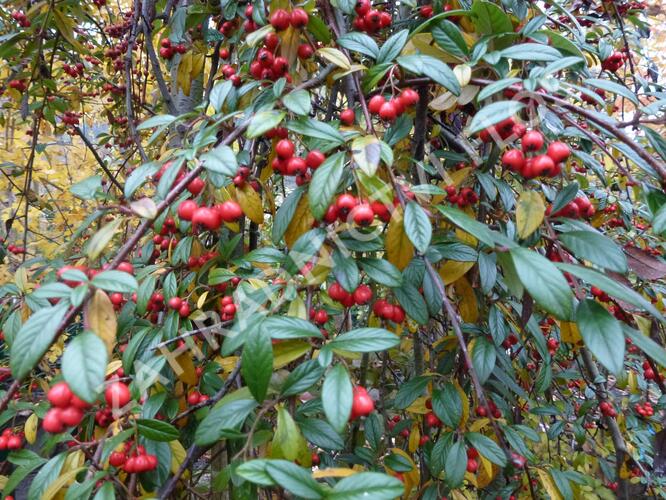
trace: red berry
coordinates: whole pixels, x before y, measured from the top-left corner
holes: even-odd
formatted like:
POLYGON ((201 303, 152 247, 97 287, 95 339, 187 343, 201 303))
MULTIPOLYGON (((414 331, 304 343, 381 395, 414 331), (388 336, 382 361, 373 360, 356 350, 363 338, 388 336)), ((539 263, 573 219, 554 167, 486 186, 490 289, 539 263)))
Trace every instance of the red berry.
POLYGON ((311 45, 307 43, 304 43, 299 45, 297 50, 297 54, 300 59, 307 59, 311 58, 314 53, 314 50, 311 45))
POLYGON ((110 408, 119 408, 123 407, 129 403, 131 399, 131 394, 128 386, 121 382, 114 382, 106 387, 105 392, 105 400, 110 408))
POLYGON ((523 154, 521 150, 515 149, 510 149, 503 154, 502 159, 502 164, 508 168, 513 172, 519 173, 523 171, 526 162, 523 154))
POLYGON ((193 225, 198 226, 203 226, 210 230, 215 230, 219 228, 221 224, 221 220, 219 214, 214 210, 208 207, 200 207, 194 211, 192 217, 192 221, 193 225))
POLYGON ((270 17, 270 24, 274 27, 276 31, 280 31, 284 30, 288 28, 290 23, 290 14, 286 10, 282 9, 277 9, 270 17))
POLYGON ((297 9, 292 10, 290 17, 290 22, 292 26, 297 29, 301 28, 307 25, 309 18, 308 14, 305 10, 300 8, 295 8, 297 9))
POLYGON ((315 313, 314 318, 314 322, 319 325, 321 325, 325 324, 328 320, 328 315, 326 311, 322 309, 320 309, 315 313))
POLYGON ((381 107, 379 111, 379 115, 381 119, 388 121, 392 121, 396 119, 397 113, 393 102, 385 102, 381 107))
POLYGON ((358 203, 357 199, 353 195, 344 193, 337 198, 336 204, 338 215, 342 217, 346 217, 349 213, 358 203))
POLYGON ((353 400, 350 420, 353 420, 361 416, 368 416, 374 409, 374 402, 364 387, 360 386, 355 386, 353 392, 353 400))
POLYGON ((369 203, 362 203, 354 207, 351 211, 351 215, 355 223, 360 226, 368 226, 373 222, 374 218, 374 212, 371 207, 369 203))
POLYGON ((59 408, 65 408, 69 406, 73 394, 66 382, 58 382, 51 387, 48 392, 47 398, 52 405, 59 408))
POLYGON ((532 168, 532 174, 534 177, 545 176, 552 176, 555 171, 555 164, 553 160, 550 156, 546 155, 538 155, 532 159, 531 170, 532 168))
POLYGON ((114 467, 120 467, 126 462, 127 458, 127 457, 124 453, 116 451, 115 451, 110 454, 109 459, 109 464, 114 467))
POLYGON ((559 163, 565 160, 569 157, 571 153, 570 149, 568 145, 560 141, 555 141, 550 144, 547 149, 547 154, 555 163, 559 163))
POLYGON ((278 156, 283 159, 287 159, 292 157, 294 155, 295 149, 293 142, 287 139, 281 139, 276 145, 275 150, 278 156))
POLYGON ((243 211, 239 204, 232 200, 228 200, 216 206, 216 211, 223 221, 228 222, 232 222, 237 220, 243 216, 243 211))
POLYGON ((351 125, 354 123, 355 119, 355 114, 353 110, 348 108, 347 108, 340 113, 340 119, 343 124, 347 125, 351 125))
POLYGON ((540 150, 543 146, 544 142, 544 137, 540 132, 532 130, 525 133, 521 141, 521 145, 524 152, 532 152, 540 150))
POLYGON ((363 305, 368 303, 372 298, 372 291, 368 285, 362 284, 357 287, 357 288, 352 294, 354 301, 357 305, 363 305))
POLYGON ((478 466, 478 462, 474 459, 469 457, 467 461, 467 465, 466 469, 468 473, 469 472, 473 474, 477 472, 478 466))
POLYGON ((386 103, 386 101, 384 97, 380 95, 375 95, 370 99, 368 103, 368 107, 369 111, 373 114, 379 114, 382 105, 386 103))
POLYGON ((314 170, 320 166, 324 162, 326 158, 324 154, 320 150, 315 149, 310 151, 306 156, 305 160, 306 166, 313 170, 314 170))
POLYGON ((74 406, 70 406, 62 409, 60 413, 60 418, 61 422, 67 426, 76 426, 83 420, 84 414, 82 410, 74 406))
POLYGON ((176 310, 180 308, 183 302, 183 300, 179 297, 173 297, 168 300, 167 304, 170 309, 176 310))
POLYGON ((407 106, 412 106, 418 103, 419 99, 419 93, 414 90, 410 88, 406 88, 401 91, 400 97, 401 101, 407 106))
POLYGON ((203 190, 205 186, 205 182, 201 179, 198 177, 194 179, 187 185, 187 190, 195 196, 197 196, 203 190))
POLYGON ((59 408, 52 408, 47 411, 44 417, 42 424, 42 428, 47 432, 52 433, 58 433, 63 432, 64 428, 64 424, 61 420, 60 415, 62 410, 59 408))

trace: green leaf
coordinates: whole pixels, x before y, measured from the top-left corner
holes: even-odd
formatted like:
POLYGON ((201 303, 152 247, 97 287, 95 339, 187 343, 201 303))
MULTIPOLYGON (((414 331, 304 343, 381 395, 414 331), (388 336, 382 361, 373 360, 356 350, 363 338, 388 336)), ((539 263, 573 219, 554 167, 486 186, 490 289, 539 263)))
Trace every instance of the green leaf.
POLYGON ((299 497, 306 499, 311 499, 316 500, 324 498, 324 488, 313 479, 309 471, 291 462, 284 460, 272 460, 267 462, 265 468, 266 472, 277 484, 299 497))
POLYGON ((308 115, 312 109, 310 95, 307 90, 296 90, 284 96, 282 99, 284 106, 292 112, 298 115, 308 115))
POLYGON ((627 273, 627 260, 622 250, 617 246, 613 240, 597 232, 589 231, 572 231, 560 234, 558 238, 567 248, 571 250, 576 257, 587 260, 603 268, 622 273, 627 273))
POLYGON ((394 402, 394 407, 397 409, 405 409, 411 405, 422 393, 432 378, 429 376, 417 376, 401 385, 396 395, 394 402))
POLYGON ((51 484, 57 480, 68 455, 68 453, 63 452, 50 459, 39 471, 29 484, 29 488, 27 498, 30 500, 37 500, 42 498, 42 496, 51 484))
POLYGON ((103 340, 92 332, 83 332, 73 338, 66 347, 62 359, 61 365, 64 378, 72 391, 80 398, 89 403, 93 403, 103 388, 108 360, 107 348, 103 340))
POLYGON ((491 2, 477 0, 472 3, 471 14, 471 18, 476 29, 476 31, 484 35, 494 35, 513 32, 513 26, 509 17, 499 6, 491 2))
POLYGON ((425 300, 416 287, 410 283, 404 283, 401 287, 393 289, 395 296, 399 303, 404 309, 407 315, 408 315, 417 322, 423 325, 427 323, 429 318, 429 313, 425 300))
POLYGON ((346 368, 342 364, 338 364, 331 369, 326 376, 323 384, 321 398, 324 411, 328 421, 337 432, 342 432, 345 428, 350 417, 353 399, 353 387, 346 368))
POLYGON ((496 360, 496 353, 494 344, 484 337, 477 337, 474 342, 471 354, 472 358, 472 363, 482 384, 486 381, 494 369, 496 360))
POLYGON ((392 500, 401 496, 404 492, 404 485, 399 479, 381 473, 373 472, 361 472, 344 478, 335 485, 332 492, 326 496, 328 500, 392 500))
POLYGON ((537 303, 544 309, 560 319, 569 320, 572 313, 572 303, 573 297, 570 286, 560 271, 547 259, 538 253, 525 248, 514 248, 509 252, 517 275, 520 281, 537 303))
POLYGON ((95 175, 73 184, 70 188, 70 192, 75 196, 83 200, 92 200, 95 196, 102 186, 101 183, 102 179, 100 175, 95 175))
POLYGON ((285 117, 287 112, 283 112, 272 110, 269 111, 262 111, 253 116, 247 129, 246 134, 247 138, 256 138, 262 136, 268 131, 278 126, 285 117))
POLYGON ((429 247, 432 236, 432 226, 429 218, 424 209, 417 203, 412 201, 407 204, 405 208, 404 221, 405 232, 410 240, 418 251, 423 254, 429 247))
POLYGON ((310 183, 308 200, 314 217, 319 220, 323 217, 332 201, 343 176, 345 163, 345 152, 339 152, 328 157, 321 166, 316 169, 313 175, 310 183))
POLYGON ((614 374, 619 374, 623 367, 625 348, 624 336, 620 322, 616 319, 602 306, 593 300, 587 299, 579 303, 576 313, 576 322, 586 346, 599 361, 603 365, 614 374))
POLYGON ((514 45, 503 50, 500 53, 502 57, 515 60, 536 61, 555 61, 563 57, 561 53, 556 49, 545 44, 531 43, 524 43, 522 44, 514 45))
POLYGON ((330 348, 353 352, 377 352, 392 348, 399 344, 400 341, 398 336, 382 328, 358 328, 337 336, 327 344, 330 348))
POLYGON ((579 189, 579 186, 577 182, 574 182, 564 187, 557 195, 551 206, 551 213, 556 213, 563 208, 576 197, 579 189))
POLYGON ((172 441, 178 439, 180 435, 178 429, 172 425, 166 422, 154 419, 137 419, 136 423, 139 434, 148 439, 153 441, 164 442, 172 441))
POLYGON ((513 116, 519 111, 525 107, 525 104, 519 101, 498 101, 487 105, 481 108, 473 117, 468 129, 468 134, 474 134, 482 130, 490 127, 500 122, 505 119, 513 116))
POLYGON ((317 419, 310 418, 299 421, 300 429, 307 441, 318 447, 328 450, 340 450, 344 449, 344 440, 328 422, 317 419))
POLYGON ((228 177, 235 177, 238 167, 236 155, 230 147, 225 145, 221 145, 203 154, 200 158, 203 163, 203 166, 210 171, 224 175, 228 177))
POLYGON ((369 36, 363 33, 355 32, 351 32, 343 35, 336 41, 338 45, 352 51, 358 52, 374 59, 378 58, 379 50, 376 42, 369 36))
POLYGON ((470 444, 483 456, 493 463, 502 467, 506 466, 507 462, 507 458, 505 454, 497 443, 488 437, 476 432, 465 433, 465 437, 470 444))
POLYGON ((244 380, 257 402, 261 403, 265 399, 272 373, 273 365, 273 353, 270 332, 262 327, 250 330, 246 338, 242 353, 241 372, 244 380))
POLYGON ((150 128, 166 125, 173 123, 177 118, 177 117, 167 114, 159 115, 153 116, 144 121, 135 128, 138 130, 144 130, 150 128))
POLYGON ((416 54, 404 56, 398 57, 397 63, 406 70, 417 75, 425 75, 455 95, 460 95, 461 90, 460 85, 452 69, 445 63, 431 56, 416 54))
POLYGON ((625 98, 637 105, 641 105, 636 95, 631 90, 624 86, 617 83, 606 80, 598 79, 587 79, 583 82, 588 86, 589 86, 607 91, 625 98))
MULTIPOLYGON (((257 402, 253 399, 233 399, 222 399, 220 403, 213 408, 199 425, 195 434, 195 443, 200 446, 211 445, 226 436, 227 431, 237 431, 241 426, 247 417, 257 407, 257 402)), ((234 392, 229 396, 235 396, 234 392)))
POLYGON ((344 138, 338 130, 326 123, 311 118, 301 119, 301 120, 288 122, 287 128, 295 133, 331 142, 337 144, 344 144, 344 138))
POLYGON ((276 484, 274 480, 270 477, 266 471, 266 465, 271 462, 271 460, 265 459, 255 459, 240 464, 235 471, 237 475, 250 482, 264 486, 272 486, 276 484))
POLYGON ((649 312, 655 317, 664 323, 665 320, 661 313, 647 300, 641 295, 632 289, 625 286, 614 279, 594 270, 580 266, 563 263, 557 263, 556 266, 563 271, 570 273, 582 280, 602 290, 612 296, 649 312))
POLYGON ((435 414, 446 426, 454 429, 458 427, 463 413, 463 408, 461 396, 455 386, 448 381, 442 388, 434 391, 432 397, 432 407, 435 414))
POLYGON ((262 322, 261 328, 265 330, 267 335, 274 339, 287 339, 308 338, 312 337, 323 338, 320 329, 310 322, 300 318, 289 316, 270 316, 262 322))
POLYGON ((466 450, 462 440, 454 443, 449 449, 445 461, 445 466, 446 482, 450 487, 454 488, 462 483, 466 469, 467 461, 466 450))
POLYGON ((21 327, 13 341, 10 352, 10 364, 13 377, 18 380, 25 378, 48 350, 68 309, 67 303, 41 309, 34 313, 21 327))
POLYGON ((395 33, 385 41, 379 50, 376 60, 376 64, 388 63, 394 60, 399 55, 406 43, 409 36, 409 30, 404 29, 395 33))
POLYGON ((120 227, 124 219, 119 217, 107 224, 95 233, 85 244, 85 252, 89 259, 94 260, 98 258, 102 253, 115 234, 116 230, 120 227))
POLYGON ((518 78, 506 78, 501 80, 496 81, 488 85, 481 90, 477 96, 477 100, 480 102, 497 93, 515 84, 523 81, 518 78))
POLYGON ((213 87, 210 93, 209 102, 217 113, 221 111, 225 101, 233 88, 233 82, 230 80, 225 80, 223 81, 218 81, 213 87))
POLYGON ((286 378, 281 388, 281 394, 285 397, 292 396, 304 392, 319 381, 325 370, 317 360, 310 360, 298 365, 286 378))
POLYGON ((448 219, 454 224, 475 237, 477 239, 486 244, 487 246, 494 247, 497 239, 495 235, 497 234, 485 225, 475 220, 465 213, 458 209, 453 207, 437 205, 436 208, 448 219))
POLYGON ((277 412, 277 424, 272 443, 272 456, 276 458, 282 458, 293 461, 297 459, 303 450, 307 450, 307 444, 296 423, 293 419, 288 410, 279 405, 277 412))
POLYGON ((112 270, 107 270, 95 275, 90 283, 95 287, 108 291, 126 293, 131 293, 136 292, 138 288, 138 284, 135 278, 130 274, 122 271, 112 270))
POLYGON ((432 29, 432 36, 436 43, 446 52, 458 58, 462 59, 469 55, 469 50, 461 31, 455 24, 448 20, 444 19, 432 29))
POLYGON ((386 260, 374 258, 364 258, 366 257, 358 259, 360 266, 370 279, 382 285, 393 288, 401 286, 403 281, 402 279, 402 275, 398 268, 386 260))
POLYGON ((662 235, 666 230, 666 203, 657 211, 653 218, 652 223, 652 231, 658 235, 662 235))
POLYGON ((360 275, 357 264, 353 257, 349 255, 345 256, 338 248, 333 252, 332 257, 334 266, 333 268, 333 272, 337 280, 345 290, 351 293, 357 288, 360 282, 360 275))
POLYGON ((271 238, 274 244, 278 245, 292 220, 302 196, 305 191, 305 187, 298 187, 288 195, 278 210, 274 218, 273 223, 271 238))

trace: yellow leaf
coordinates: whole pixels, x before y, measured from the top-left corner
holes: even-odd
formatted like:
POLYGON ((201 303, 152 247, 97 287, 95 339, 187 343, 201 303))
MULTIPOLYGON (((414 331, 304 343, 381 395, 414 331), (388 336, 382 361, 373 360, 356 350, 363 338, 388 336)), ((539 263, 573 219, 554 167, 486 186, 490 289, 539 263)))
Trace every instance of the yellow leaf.
MULTIPOLYGON (((409 472, 404 472, 403 474, 405 489, 405 498, 409 498, 409 494, 414 486, 418 486, 420 482, 420 473, 419 469, 414 462, 411 456, 403 450, 399 448, 394 448, 389 451, 395 454, 402 456, 408 461, 412 468, 409 472)), ((395 471, 394 471, 385 465, 386 470, 395 475, 395 471)))
POLYGON ((245 183, 242 188, 237 190, 237 194, 238 202, 246 216, 253 222, 259 225, 264 222, 264 216, 261 196, 255 191, 249 183, 245 183))
POLYGON ((40 500, 49 500, 53 499, 60 490, 68 485, 74 481, 76 476, 82 471, 87 469, 85 467, 78 467, 80 468, 73 469, 61 475, 52 483, 50 485, 40 498, 40 500))
POLYGON ((295 242, 301 235, 310 230, 315 219, 310 210, 309 203, 307 195, 303 195, 300 200, 290 223, 285 232, 284 238, 288 247, 292 247, 295 242))
POLYGON ((358 137, 353 140, 351 145, 353 160, 362 172, 371 177, 375 175, 378 166, 380 162, 380 155, 381 149, 379 140, 372 135, 358 137))
POLYGON ((469 416, 470 407, 469 400, 465 392, 459 384, 458 381, 454 381, 453 383, 460 396, 462 402, 463 408, 463 412, 460 423, 459 428, 464 429, 468 420, 469 416))
POLYGON ((429 398, 423 397, 418 397, 406 410, 407 412, 412 413, 425 415, 427 413, 431 411, 425 406, 426 400, 429 398))
POLYGON ((326 47, 317 50, 317 54, 329 62, 345 70, 351 69, 351 64, 348 58, 339 50, 334 48, 326 47))
POLYGON ((468 323, 476 323, 479 316, 477 299, 473 290, 468 280, 463 276, 454 283, 454 286, 456 293, 460 298, 459 308, 460 314, 463 320, 468 323))
POLYGON ((475 263, 473 262, 445 261, 439 268, 438 272, 445 285, 448 285, 457 281, 473 267, 475 263))
POLYGON ((74 24, 64 13, 56 9, 52 10, 54 17, 54 21, 58 30, 63 37, 78 53, 85 54, 89 53, 87 49, 73 37, 74 29, 74 24))
POLYGON ((4 489, 8 480, 8 477, 3 475, 0 475, 0 489, 4 489))
POLYGON ((402 271, 409 263, 414 255, 414 248, 405 231, 404 226, 402 208, 396 208, 393 212, 388 227, 385 238, 387 259, 402 271))
POLYGON ((202 309, 208 295, 209 291, 206 291, 198 298, 197 303, 197 307, 198 309, 202 309))
POLYGON ((481 489, 485 488, 494 478, 498 469, 499 468, 494 467, 490 461, 486 458, 482 456, 479 456, 480 466, 476 478, 477 483, 477 487, 481 489))
POLYGON ((429 55, 448 63, 455 63, 460 61, 458 58, 444 51, 432 43, 433 41, 431 33, 419 33, 411 38, 411 39, 403 51, 405 54, 409 51, 414 52, 417 50, 424 55, 429 55))
POLYGON ((290 66, 294 65, 296 61, 298 51, 298 47, 300 44, 301 37, 300 30, 297 30, 290 26, 288 29, 280 33, 280 52, 281 56, 286 58, 289 62, 290 66))
POLYGON ((561 500, 563 498, 549 472, 545 470, 541 469, 537 469, 540 481, 544 489, 548 495, 548 498, 552 500, 561 500))
POLYGON ((311 349, 310 343, 300 340, 287 340, 274 344, 273 349, 274 354, 273 367, 275 369, 279 369, 302 356, 311 349))
POLYGON ((168 442, 172 453, 171 468, 171 472, 175 474, 180 466, 186 458, 187 452, 183 446, 178 440, 168 442))
POLYGON ((321 469, 313 472, 312 476, 316 479, 331 477, 347 477, 355 474, 359 472, 352 469, 346 468, 328 468, 326 469, 321 469))
POLYGON ((465 167, 461 169, 454 171, 449 174, 451 178, 453 184, 457 187, 461 185, 463 181, 469 177, 472 171, 472 167, 465 167))
POLYGON ((307 312, 305 303, 300 295, 296 295, 289 305, 287 316, 289 316, 307 320, 307 312))
POLYGON ((190 92, 191 81, 192 61, 192 52, 188 52, 182 55, 178 68, 177 77, 177 83, 178 85, 186 96, 189 96, 190 92))
POLYGON ((412 427, 409 438, 408 449, 410 453, 414 453, 418 449, 421 436, 419 427, 417 423, 415 422, 412 427))
POLYGON ((453 71, 461 87, 467 86, 471 78, 471 69, 469 65, 465 64, 461 64, 454 67, 453 71))
POLYGON ((98 258, 106 247, 123 221, 123 218, 118 218, 103 227, 92 236, 88 241, 85 247, 86 254, 92 261, 98 258))
POLYGON ((576 344, 582 341, 580 333, 576 323, 564 321, 560 323, 560 331, 561 341, 569 343, 576 344))
POLYGON ((192 66, 190 74, 192 80, 196 79, 202 72, 204 67, 205 61, 205 54, 200 52, 192 54, 192 66))
POLYGON ((86 327, 102 339, 106 345, 110 356, 116 341, 117 324, 117 320, 113 306, 108 296, 104 291, 97 289, 92 298, 86 306, 84 315, 86 327))
POLYGON ((107 366, 105 374, 107 377, 117 371, 122 365, 122 360, 112 360, 107 366))
POLYGON ((39 419, 34 412, 26 421, 24 427, 24 432, 26 440, 29 444, 35 443, 39 419))
POLYGON ((546 208, 543 200, 540 194, 535 191, 527 190, 520 195, 517 203, 516 214, 516 221, 518 236, 521 238, 525 238, 534 232, 540 226, 543 221, 546 208))
POLYGON ((175 361, 180 368, 176 373, 179 380, 190 386, 197 384, 198 379, 196 374, 196 370, 189 351, 185 351, 176 357, 175 361))

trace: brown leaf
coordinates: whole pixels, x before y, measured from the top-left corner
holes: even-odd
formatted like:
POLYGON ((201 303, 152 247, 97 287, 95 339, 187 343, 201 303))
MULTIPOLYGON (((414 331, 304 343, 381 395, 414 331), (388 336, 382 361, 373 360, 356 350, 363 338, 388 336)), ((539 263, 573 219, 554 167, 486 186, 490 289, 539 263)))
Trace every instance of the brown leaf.
POLYGON ((666 277, 666 264, 644 251, 636 247, 630 247, 628 246, 623 249, 627 255, 627 260, 629 268, 638 275, 639 278, 646 280, 656 280, 666 277))

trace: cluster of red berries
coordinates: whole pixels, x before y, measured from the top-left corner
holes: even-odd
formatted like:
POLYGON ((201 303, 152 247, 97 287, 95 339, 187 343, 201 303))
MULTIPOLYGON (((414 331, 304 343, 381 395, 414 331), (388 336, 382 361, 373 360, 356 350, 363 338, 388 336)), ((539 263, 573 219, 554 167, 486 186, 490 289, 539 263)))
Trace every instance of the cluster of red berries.
POLYGON ((545 154, 537 154, 527 158, 525 154, 538 153, 543 149, 545 142, 543 135, 538 131, 533 130, 524 132, 521 139, 521 150, 515 149, 510 149, 505 152, 502 157, 502 161, 503 165, 513 172, 517 173, 528 179, 544 176, 549 177, 555 177, 561 173, 561 162, 565 161, 571 154, 570 148, 564 143, 560 141, 555 141, 549 144, 545 154))
POLYGON ((72 66, 68 64, 63 64, 63 71, 71 77, 76 78, 83 75, 85 70, 84 64, 79 62, 72 66))
POLYGON ((237 307, 234 303, 232 296, 225 296, 220 299, 220 305, 221 319, 224 321, 228 321, 233 319, 237 311, 237 307))
POLYGON ((634 407, 635 410, 640 416, 645 417, 650 417, 654 415, 654 409, 651 404, 650 402, 646 402, 643 404, 637 403, 634 407))
POLYGON ((479 465, 477 459, 479 455, 478 451, 474 448, 471 447, 466 450, 467 458, 467 464, 466 468, 467 472, 471 473, 473 474, 477 472, 479 465))
POLYGON ((21 247, 11 244, 7 246, 7 250, 11 253, 16 254, 22 254, 26 253, 26 249, 23 247, 21 247))
POLYGON ((104 32, 108 35, 113 38, 121 38, 128 32, 132 25, 132 20, 134 13, 133 9, 129 9, 128 11, 122 13, 123 20, 116 23, 110 24, 104 27, 104 32))
POLYGON ((642 364, 643 371, 643 375, 646 380, 654 380, 656 379, 656 375, 650 364, 646 359, 642 364))
MULTIPOLYGON (((503 140, 505 140, 512 136, 519 138, 526 134, 526 126, 516 122, 514 118, 510 117, 494 125, 483 130, 479 133, 479 137, 482 142, 487 143, 491 142, 497 135, 503 140)), ((515 94, 515 90, 510 92, 515 94)))
POLYGON ((409 108, 415 105, 419 100, 419 96, 416 91, 410 88, 404 88, 397 97, 391 97, 388 101, 383 95, 379 94, 372 97, 368 102, 368 109, 371 114, 377 115, 383 120, 388 121, 392 121, 405 112, 409 108))
POLYGON ((289 12, 284 9, 278 9, 273 12, 269 19, 271 26, 277 31, 282 31, 287 29, 290 25, 296 29, 300 29, 306 26, 309 20, 309 15, 303 8, 297 8, 289 12))
MULTIPOLYGON (((502 417, 502 413, 497 407, 495 403, 489 399, 487 401, 488 407, 490 410, 492 417, 497 419, 502 417)), ((476 415, 480 417, 488 417, 488 412, 486 406, 476 406, 475 411, 476 415)))
POLYGON ((317 325, 324 325, 328 321, 329 317, 327 311, 323 309, 315 309, 314 307, 310 309, 309 316, 310 320, 314 321, 317 325))
POLYGON ((158 462, 156 455, 148 454, 143 446, 137 445, 134 451, 131 451, 133 444, 129 442, 125 443, 123 451, 115 451, 110 454, 109 459, 109 464, 114 467, 118 468, 122 467, 123 470, 128 473, 138 473, 151 471, 157 468, 158 462))
POLYGON ((342 193, 333 204, 329 206, 324 216, 324 221, 329 224, 333 223, 337 220, 343 222, 351 218, 355 224, 364 227, 369 225, 374 221, 375 215, 384 222, 388 222, 391 217, 390 207, 379 201, 375 201, 369 202, 360 200, 353 195, 348 193, 342 193))
POLYGON ((169 38, 163 38, 160 42, 160 46, 159 55, 163 58, 169 60, 177 53, 179 54, 183 54, 187 52, 187 48, 184 44, 180 43, 174 45, 169 38))
MULTIPOLYGON (((284 76, 290 84, 292 76, 288 74, 289 66, 289 62, 286 58, 276 55, 276 51, 279 44, 279 37, 274 33, 270 33, 264 40, 264 46, 257 53, 255 59, 250 65, 249 71, 251 76, 258 80, 266 80, 275 81, 284 76)), ((232 77, 225 74, 225 78, 230 78, 236 84, 232 77)))
POLYGON ((590 290, 591 294, 598 300, 605 303, 610 302, 610 298, 607 293, 597 287, 593 286, 592 286, 590 290))
POLYGON ((374 402, 364 387, 360 386, 355 386, 353 389, 353 397, 351 413, 349 419, 351 421, 363 416, 367 416, 374 411, 374 402))
POLYGON ((356 30, 371 33, 375 33, 381 29, 389 27, 392 23, 392 18, 389 12, 381 10, 373 9, 372 4, 370 0, 358 0, 355 7, 355 11, 357 15, 353 22, 353 26, 356 30))
POLYGON ((209 396, 201 393, 196 390, 194 390, 188 394, 187 399, 188 404, 194 406, 198 404, 203 403, 209 400, 209 396))
POLYGON ((626 54, 618 51, 614 51, 603 61, 601 65, 603 70, 614 72, 621 68, 627 58, 626 54))
MULTIPOLYGON (((236 175, 233 179, 234 185, 239 188, 243 188, 248 180, 250 176, 251 172, 248 166, 239 166, 236 175)), ((259 183, 256 179, 252 179, 249 184, 253 189, 258 192, 260 191, 261 187, 259 183)))
POLYGON ((9 88, 14 89, 20 92, 24 92, 26 90, 27 86, 25 80, 19 79, 11 79, 8 84, 9 88))
MULTIPOLYGON (((293 142, 287 138, 283 138, 276 143, 275 148, 276 155, 271 164, 273 170, 284 176, 295 176, 296 185, 302 185, 310 180, 313 172, 326 160, 326 156, 322 152, 317 149, 310 150, 304 158, 295 155, 295 146, 293 142)), ((276 131, 275 135, 282 132, 276 131)))
POLYGON ((20 432, 14 432, 12 428, 6 428, 0 436, 0 450, 16 450, 21 449, 23 445, 24 433, 20 432))
POLYGON ((238 203, 232 200, 228 200, 212 207, 203 206, 199 207, 197 203, 193 200, 184 200, 178 207, 177 212, 180 219, 192 222, 193 228, 204 227, 209 230, 215 230, 219 229, 223 222, 234 222, 243 216, 243 211, 238 203))
MULTIPOLYGON (((67 265, 63 266, 56 272, 56 276, 66 285, 73 288, 82 284, 82 282, 64 278, 64 274, 68 271, 76 270, 82 272, 90 279, 94 278, 98 274, 108 269, 110 264, 104 264, 101 269, 88 268, 82 265, 67 265)), ((133 275, 134 271, 133 265, 130 262, 124 261, 116 266, 115 270, 127 273, 133 275)))
POLYGON ((20 27, 27 28, 31 26, 31 23, 24 12, 15 10, 11 12, 11 17, 18 23, 20 27))
POLYGON ((61 118, 62 122, 67 125, 74 126, 79 124, 79 119, 81 118, 82 114, 77 112, 67 111, 61 116, 61 118))
POLYGON ((88 409, 90 405, 76 396, 71 390, 66 382, 58 382, 51 387, 47 394, 47 398, 52 406, 45 415, 42 423, 42 427, 46 432, 53 433, 59 433, 64 431, 65 427, 78 425, 82 420, 84 416, 84 410, 88 409))
POLYGON ((556 217, 581 218, 591 218, 595 213, 595 208, 587 197, 579 196, 570 202, 557 212, 551 214, 551 207, 548 207, 546 211, 546 215, 556 217))
POLYGON ((555 354, 555 353, 558 349, 560 345, 560 343, 556 338, 550 337, 547 341, 547 348, 551 356, 555 354))
POLYGON ((375 315, 383 319, 389 320, 397 324, 402 323, 406 317, 404 309, 399 304, 391 304, 387 301, 383 299, 378 299, 373 305, 373 311, 375 315))
POLYGON ((438 428, 442 426, 442 423, 440 419, 431 411, 430 411, 424 415, 424 423, 426 427, 431 428, 438 428))
POLYGON ((447 201, 452 204, 457 205, 461 208, 477 203, 479 199, 478 194, 471 188, 467 187, 461 188, 459 191, 454 185, 450 185, 445 188, 447 195, 447 201))
POLYGON ((518 339, 516 335, 512 334, 510 334, 502 341, 501 346, 505 349, 510 349, 510 348, 518 343, 518 339))
POLYGON ((340 303, 345 307, 352 307, 354 304, 359 305, 364 305, 368 303, 372 300, 373 295, 372 291, 368 285, 362 284, 360 285, 351 293, 347 291, 336 281, 328 287, 328 294, 331 299, 340 303))
POLYGON ((617 416, 617 413, 615 409, 612 405, 612 404, 607 401, 603 401, 599 404, 599 408, 602 414, 603 415, 610 418, 613 418, 617 416))
POLYGON ((177 311, 180 317, 184 318, 188 316, 191 311, 189 303, 185 300, 180 297, 175 296, 168 299, 167 304, 168 308, 172 310, 177 311))

